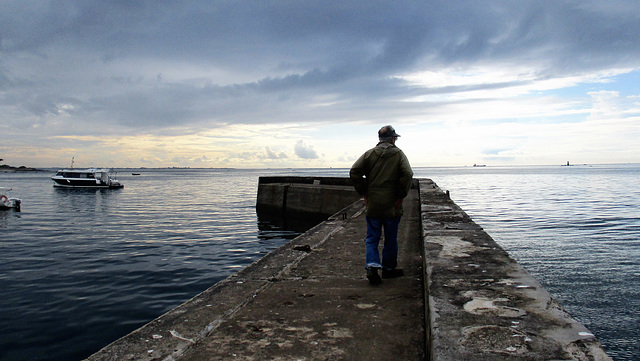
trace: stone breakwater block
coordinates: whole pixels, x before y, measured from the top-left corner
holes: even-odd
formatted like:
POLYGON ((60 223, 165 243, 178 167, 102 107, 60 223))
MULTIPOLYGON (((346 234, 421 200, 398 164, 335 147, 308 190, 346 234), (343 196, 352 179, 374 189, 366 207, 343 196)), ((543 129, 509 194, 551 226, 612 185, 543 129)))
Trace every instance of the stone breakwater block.
POLYGON ((302 217, 312 215, 330 216, 353 203, 361 198, 350 183, 348 178, 326 177, 261 177, 259 181, 256 207, 261 212, 281 212, 289 216, 295 216, 302 217))

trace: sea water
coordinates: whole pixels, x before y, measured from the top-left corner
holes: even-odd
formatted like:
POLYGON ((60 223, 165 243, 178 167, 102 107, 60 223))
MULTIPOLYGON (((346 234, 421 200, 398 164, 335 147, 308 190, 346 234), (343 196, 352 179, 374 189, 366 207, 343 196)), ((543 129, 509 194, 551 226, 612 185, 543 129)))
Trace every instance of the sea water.
POLYGON ((532 167, 475 167, 418 169, 415 175, 432 178, 442 189, 450 190, 451 198, 481 226, 552 294, 570 314, 594 333, 614 360, 640 360, 640 190, 640 165, 595 165, 532 167))
MULTIPOLYGON (((295 237, 312 225, 284 223, 258 216, 255 211, 258 176, 348 176, 348 169, 235 170, 231 169, 139 169, 118 171, 118 178, 126 187, 119 190, 78 190, 53 188, 50 178, 54 171, 31 173, 0 173, 0 186, 13 188, 12 195, 23 199, 22 212, 0 211, 0 360, 81 360, 109 343, 175 307, 295 237)), ((596 334, 614 360, 639 360, 640 316, 640 192, 637 188, 640 165, 617 165, 613 166, 531 167, 459 167, 414 169, 416 177, 431 178, 482 227, 549 290, 573 316, 596 334)))

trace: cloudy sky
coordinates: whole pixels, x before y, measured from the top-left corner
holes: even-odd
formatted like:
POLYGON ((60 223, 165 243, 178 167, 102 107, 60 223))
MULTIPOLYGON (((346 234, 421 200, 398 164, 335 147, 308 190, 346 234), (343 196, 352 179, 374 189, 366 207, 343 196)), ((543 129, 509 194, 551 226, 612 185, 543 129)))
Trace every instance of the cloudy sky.
POLYGON ((580 163, 640 163, 640 4, 637 0, 381 1, 234 1, 38 0, 4 0, 0 2, 0 156, 6 164, 45 167, 68 166, 73 156, 77 166, 132 167, 349 167, 360 154, 377 143, 377 129, 391 123, 402 136, 398 142, 414 166, 513 165, 580 163))

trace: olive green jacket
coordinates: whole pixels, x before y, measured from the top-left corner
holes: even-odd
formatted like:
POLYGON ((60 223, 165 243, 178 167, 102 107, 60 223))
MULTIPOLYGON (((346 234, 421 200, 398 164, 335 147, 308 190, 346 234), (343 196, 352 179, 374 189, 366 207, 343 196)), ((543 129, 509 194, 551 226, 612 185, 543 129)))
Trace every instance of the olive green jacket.
POLYGON ((410 189, 413 173, 407 158, 400 148, 388 142, 380 142, 373 148, 364 153, 353 165, 350 170, 350 178, 357 192, 361 195, 366 197, 367 203, 366 215, 373 217, 394 217, 401 216, 403 212, 402 206, 396 207, 396 202, 406 197, 410 189))

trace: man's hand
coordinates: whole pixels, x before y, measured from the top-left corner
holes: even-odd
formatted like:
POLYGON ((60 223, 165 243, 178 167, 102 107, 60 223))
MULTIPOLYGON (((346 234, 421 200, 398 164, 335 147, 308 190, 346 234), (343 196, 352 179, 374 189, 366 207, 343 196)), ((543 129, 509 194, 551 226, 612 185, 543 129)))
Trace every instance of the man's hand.
POLYGON ((404 199, 399 199, 395 202, 394 206, 396 209, 400 209, 402 208, 403 200, 404 199))

